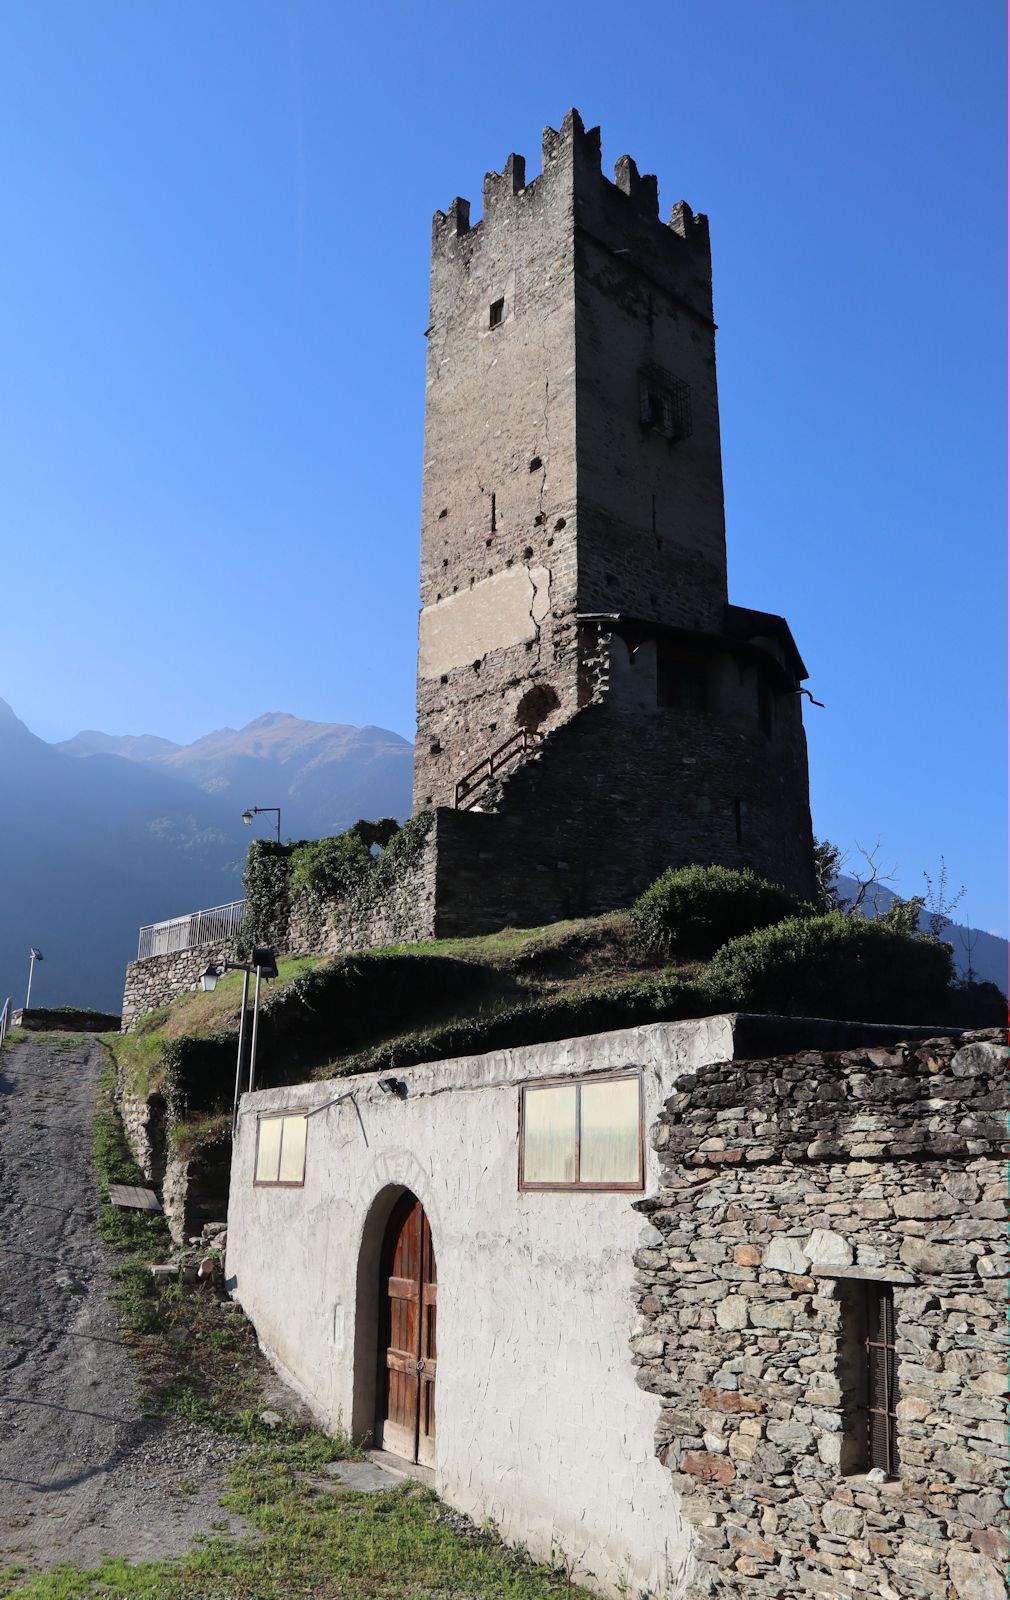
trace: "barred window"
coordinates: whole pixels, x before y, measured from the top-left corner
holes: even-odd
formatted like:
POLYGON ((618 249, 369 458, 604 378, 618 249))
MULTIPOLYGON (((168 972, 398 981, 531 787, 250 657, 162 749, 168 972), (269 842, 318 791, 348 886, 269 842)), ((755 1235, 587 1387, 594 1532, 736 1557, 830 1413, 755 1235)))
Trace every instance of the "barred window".
POLYGON ((674 442, 686 438, 692 431, 690 388, 684 381, 658 367, 648 366, 639 373, 640 393, 640 418, 643 429, 653 431, 674 442))
POLYGON ((841 1466, 843 1473, 858 1474, 878 1467, 889 1479, 897 1476, 899 1463, 896 1418, 897 1393, 894 1298, 891 1284, 852 1280, 839 1282, 838 1289, 842 1305, 842 1344, 840 1352, 840 1375, 843 1391, 843 1429, 841 1466))
POLYGON ((866 1284, 866 1355, 868 1416, 867 1439, 867 1461, 870 1468, 879 1467, 890 1477, 895 1476, 898 1463, 896 1428, 896 1360, 893 1291, 889 1285, 866 1284))

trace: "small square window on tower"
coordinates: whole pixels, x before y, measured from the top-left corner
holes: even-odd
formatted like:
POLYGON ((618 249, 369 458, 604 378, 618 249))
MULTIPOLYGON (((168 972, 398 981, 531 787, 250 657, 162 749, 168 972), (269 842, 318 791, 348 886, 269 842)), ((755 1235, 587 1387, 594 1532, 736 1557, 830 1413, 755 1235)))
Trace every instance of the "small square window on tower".
POLYGON ((640 395, 640 419, 643 431, 657 433, 673 443, 689 436, 692 430, 690 388, 684 381, 658 367, 648 366, 639 373, 640 395))
POLYGON ((489 311, 489 325, 492 329, 498 326, 504 321, 504 315, 505 303, 504 298, 500 298, 491 303, 489 311))
POLYGON ((709 707, 708 662, 704 657, 674 644, 661 641, 657 650, 657 704, 662 707, 694 713, 705 713, 709 707))

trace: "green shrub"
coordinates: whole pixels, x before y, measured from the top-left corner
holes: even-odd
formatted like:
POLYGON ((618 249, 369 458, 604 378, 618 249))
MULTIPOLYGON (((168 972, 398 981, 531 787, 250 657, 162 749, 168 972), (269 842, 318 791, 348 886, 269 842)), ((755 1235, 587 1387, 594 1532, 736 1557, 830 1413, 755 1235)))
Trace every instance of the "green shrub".
POLYGON ((339 901, 348 895, 371 865, 370 851, 361 838, 352 830, 340 835, 300 844, 293 858, 291 881, 295 886, 307 890, 321 899, 339 901))
POLYGON ((243 959, 255 945, 283 941, 291 913, 293 896, 300 891, 309 898, 310 929, 313 911, 316 925, 312 936, 318 936, 339 907, 361 916, 396 890, 411 875, 433 823, 433 812, 420 812, 401 827, 394 819, 360 820, 339 835, 320 840, 279 843, 261 838, 250 845, 244 878, 246 911, 238 947, 243 959))
POLYGON ((762 879, 749 869, 737 870, 716 865, 698 865, 665 871, 633 905, 630 915, 649 945, 660 950, 675 950, 678 956, 707 957, 733 937, 796 915, 801 909, 797 900, 780 887, 762 879))
POLYGON ((1007 999, 997 985, 990 981, 959 981, 951 987, 949 999, 949 1019, 952 1025, 975 1029, 1005 1026, 1007 1018, 1007 999))
POLYGON ((910 937, 879 921, 834 913, 812 918, 793 918, 733 939, 715 954, 701 977, 708 994, 729 1008, 864 1021, 922 1024, 945 1021, 950 1012, 952 968, 950 947, 923 936, 910 937))

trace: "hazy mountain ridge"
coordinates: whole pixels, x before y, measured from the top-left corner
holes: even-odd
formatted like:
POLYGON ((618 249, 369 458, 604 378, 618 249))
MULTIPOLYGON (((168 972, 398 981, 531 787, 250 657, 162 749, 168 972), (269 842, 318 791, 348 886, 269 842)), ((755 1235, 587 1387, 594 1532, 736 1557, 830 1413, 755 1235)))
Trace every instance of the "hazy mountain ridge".
POLYGON ((390 730, 306 722, 282 713, 271 713, 240 730, 222 729, 184 747, 150 734, 111 736, 91 729, 57 745, 40 740, 0 700, 0 772, 3 776, 4 824, 0 839, 0 1004, 9 992, 17 1005, 21 999, 30 945, 43 949, 44 959, 33 994, 42 1003, 119 1008, 125 962, 134 957, 139 926, 238 898, 249 839, 271 834, 273 816, 259 817, 252 829, 242 825, 241 812, 250 805, 280 805, 283 837, 314 837, 339 831, 363 815, 409 815, 413 746, 390 730))

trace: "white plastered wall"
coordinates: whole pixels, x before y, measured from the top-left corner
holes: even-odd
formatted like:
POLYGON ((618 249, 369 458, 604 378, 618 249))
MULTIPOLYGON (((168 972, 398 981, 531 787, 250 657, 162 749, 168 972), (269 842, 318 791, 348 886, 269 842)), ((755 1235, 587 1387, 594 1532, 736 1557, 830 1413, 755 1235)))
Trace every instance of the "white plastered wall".
MULTIPOLYGON (((656 1458, 653 1435, 660 1402, 637 1387, 628 1345, 637 1330, 632 1256, 652 1235, 626 1192, 520 1192, 518 1185, 518 1085, 528 1080, 641 1066, 647 1130, 678 1074, 733 1055, 733 1017, 714 1017, 692 1022, 662 1024, 418 1066, 399 1074, 408 1091, 403 1100, 380 1092, 377 1074, 261 1092, 243 1099, 232 1177, 227 1262, 229 1281, 271 1358, 328 1427, 366 1435, 374 1425, 378 1286, 376 1248, 393 1196, 404 1187, 418 1195, 430 1220, 439 1280, 436 1488, 447 1501, 543 1558, 562 1553, 579 1577, 611 1595, 682 1596, 690 1564, 690 1538, 667 1473, 656 1458), (310 1117, 304 1188, 254 1187, 253 1172, 257 1113, 281 1107, 313 1109, 352 1089, 355 1096, 310 1117)), ((646 1194, 657 1187, 656 1161, 646 1137, 646 1194)))

